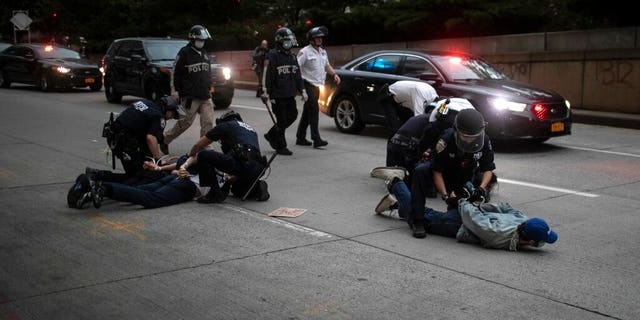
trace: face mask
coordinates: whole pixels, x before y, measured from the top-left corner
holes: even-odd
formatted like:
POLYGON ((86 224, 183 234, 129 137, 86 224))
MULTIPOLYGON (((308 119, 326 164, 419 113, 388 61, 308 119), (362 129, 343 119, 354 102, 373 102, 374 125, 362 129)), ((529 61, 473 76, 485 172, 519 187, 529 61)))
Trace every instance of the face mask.
POLYGON ((195 47, 199 49, 203 48, 205 43, 205 41, 203 40, 196 40, 194 44, 195 47))

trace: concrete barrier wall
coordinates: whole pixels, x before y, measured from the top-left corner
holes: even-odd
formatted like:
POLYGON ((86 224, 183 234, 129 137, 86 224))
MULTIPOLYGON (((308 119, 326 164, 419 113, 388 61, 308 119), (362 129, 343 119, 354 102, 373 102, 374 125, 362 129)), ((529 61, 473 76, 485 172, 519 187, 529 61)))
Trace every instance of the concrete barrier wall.
MULTIPOLYGON (((392 49, 433 50, 447 50, 468 52, 482 57, 498 67, 512 79, 534 84, 557 92, 569 99, 573 108, 602 111, 640 114, 640 50, 638 28, 611 29, 513 35, 489 37, 446 39, 411 42, 340 46, 328 46, 327 50, 332 64, 338 66, 352 59, 375 50, 392 49)), ((215 52, 218 62, 232 67, 237 87, 255 88, 257 81, 255 74, 250 68, 252 51, 215 52)))

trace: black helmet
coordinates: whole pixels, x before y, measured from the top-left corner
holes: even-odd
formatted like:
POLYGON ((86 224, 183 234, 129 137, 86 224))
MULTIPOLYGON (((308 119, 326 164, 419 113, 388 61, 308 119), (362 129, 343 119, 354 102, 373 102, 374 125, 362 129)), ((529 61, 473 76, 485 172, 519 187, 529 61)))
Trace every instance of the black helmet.
POLYGON ((463 109, 456 115, 454 123, 454 127, 456 130, 455 141, 458 148, 462 151, 468 153, 472 153, 479 152, 484 147, 484 134, 485 122, 481 113, 474 109, 463 109))
POLYGON ((315 27, 311 29, 307 32, 307 40, 311 41, 312 39, 320 37, 324 37, 328 36, 328 30, 326 27, 322 26, 318 27, 315 27))
POLYGON ((180 105, 175 97, 166 95, 159 99, 160 103, 160 105, 163 113, 163 117, 165 115, 166 111, 172 111, 173 113, 173 119, 179 119, 183 116, 187 114, 186 113, 181 105, 180 105))
POLYGON ((276 45, 280 48, 287 50, 288 50, 298 45, 295 35, 289 28, 284 27, 279 29, 278 29, 275 34, 275 39, 276 45))
POLYGON ((195 25, 191 27, 191 28, 188 35, 188 38, 194 40, 204 40, 211 39, 211 35, 210 34, 206 28, 200 25, 195 25))
POLYGON ((242 122, 243 120, 239 113, 236 112, 232 110, 230 110, 223 114, 218 118, 216 120, 216 125, 217 125, 223 122, 234 120, 240 121, 242 122))

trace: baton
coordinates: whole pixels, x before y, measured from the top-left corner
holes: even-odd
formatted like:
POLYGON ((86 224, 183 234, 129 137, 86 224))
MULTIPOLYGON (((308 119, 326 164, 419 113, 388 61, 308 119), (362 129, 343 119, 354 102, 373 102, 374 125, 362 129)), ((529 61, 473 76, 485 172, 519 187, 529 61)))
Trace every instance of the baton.
POLYGON ((270 166, 271 162, 273 161, 277 154, 275 151, 271 156, 267 162, 267 163, 258 176, 244 195, 241 200, 245 201, 249 194, 266 171, 270 166))

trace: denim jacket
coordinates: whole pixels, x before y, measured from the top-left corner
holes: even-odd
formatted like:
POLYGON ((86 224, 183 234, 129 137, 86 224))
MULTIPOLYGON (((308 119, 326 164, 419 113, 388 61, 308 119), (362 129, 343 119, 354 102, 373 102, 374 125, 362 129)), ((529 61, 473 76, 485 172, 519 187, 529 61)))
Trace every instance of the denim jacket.
POLYGON ((458 232, 457 239, 461 241, 466 229, 479 238, 482 245, 487 248, 504 249, 511 251, 517 251, 519 238, 516 227, 529 218, 520 211, 515 209, 508 203, 486 203, 478 206, 467 201, 461 201, 459 204, 459 210, 463 223, 463 228, 458 232))

